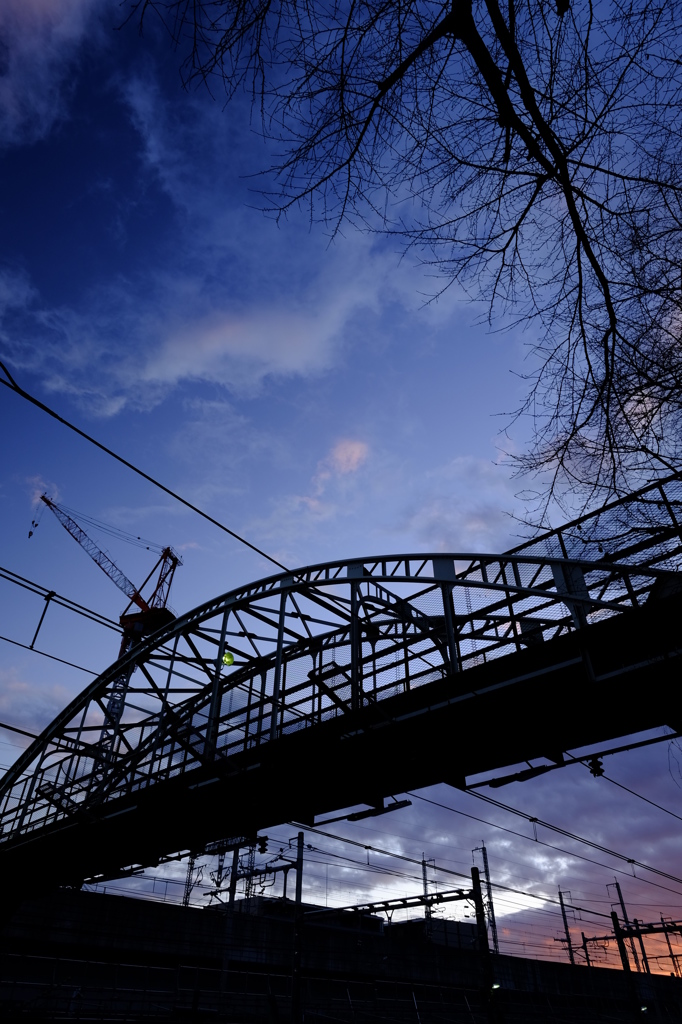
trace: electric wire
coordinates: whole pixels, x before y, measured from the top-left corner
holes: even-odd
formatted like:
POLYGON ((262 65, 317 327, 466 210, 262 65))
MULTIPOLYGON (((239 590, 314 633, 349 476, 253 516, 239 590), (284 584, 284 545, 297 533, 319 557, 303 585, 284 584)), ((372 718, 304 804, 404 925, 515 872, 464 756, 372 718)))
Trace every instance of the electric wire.
POLYGON ((45 652, 2 635, 0 635, 0 640, 22 648, 78 670, 84 672, 96 677, 99 673, 45 652))
POLYGON ((120 625, 113 620, 102 614, 94 611, 39 584, 13 571, 0 566, 0 578, 30 592, 37 594, 59 606, 88 618, 95 622, 119 633, 121 629, 120 625))
POLYGON ((521 817, 530 822, 548 829, 574 841, 581 843, 608 855, 653 873, 682 885, 682 879, 613 850, 609 848, 545 821, 488 796, 476 792, 471 794, 475 798, 515 815, 521 817))
MULTIPOLYGON (((295 827, 299 827, 311 832, 345 843, 382 855, 402 860, 406 862, 421 866, 422 861, 394 851, 387 850, 330 833, 302 823, 290 822, 295 827)), ((560 905, 558 901, 550 897, 522 890, 516 888, 493 882, 492 886, 503 891, 513 893, 555 904, 560 905)), ((564 904, 572 909, 599 917, 610 918, 610 915, 568 903, 564 904)), ((470 880, 470 876, 458 871, 442 867, 438 867, 443 873, 470 880)), ((454 809, 430 800, 426 798, 420 798, 427 802, 451 811, 455 813, 460 813, 454 809)), ((518 833, 512 833, 526 839, 530 838, 518 833)), ((661 888, 666 888, 658 883, 652 882, 650 884, 657 885, 661 888)), ((608 867, 597 862, 592 862, 601 867, 608 867)), ((492 823, 485 822, 493 827, 503 827, 493 825, 492 823)), ((412 796, 417 796, 417 794, 408 794, 412 796)), ((682 894, 676 892, 677 896, 682 894)), ((507 832, 512 830, 504 829, 507 832)), ((565 853, 569 851, 559 851, 565 853)), ((644 878, 643 881, 649 881, 644 878)))
POLYGON ((673 817, 682 822, 682 816, 681 816, 646 797, 632 790, 626 786, 603 774, 602 778, 621 789, 656 808, 673 817))
POLYGON ((271 556, 171 489, 69 421, 18 385, 4 364, 0 360, 0 369, 6 375, 7 380, 0 379, 0 383, 56 420, 132 471, 212 524, 284 571, 289 571, 286 566, 271 556))
MULTIPOLYGON (((563 849, 545 841, 534 838, 509 828, 457 809, 437 801, 419 795, 415 793, 408 793, 410 796, 453 813, 470 819, 507 833, 548 848, 568 856, 623 875, 629 878, 632 877, 627 871, 608 865, 576 852, 563 849)), ((639 881, 682 897, 682 892, 672 889, 659 882, 637 875, 639 881)))

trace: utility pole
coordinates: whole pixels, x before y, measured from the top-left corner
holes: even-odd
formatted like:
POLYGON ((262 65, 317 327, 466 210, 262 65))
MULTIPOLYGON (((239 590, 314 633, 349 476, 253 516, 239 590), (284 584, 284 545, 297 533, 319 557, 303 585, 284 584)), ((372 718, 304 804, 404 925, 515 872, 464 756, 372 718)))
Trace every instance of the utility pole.
POLYGON ((432 916, 432 908, 428 900, 429 894, 428 890, 427 867, 427 862, 425 858, 425 854, 423 853, 421 862, 422 868, 423 892, 425 903, 424 905, 425 917, 428 923, 432 916))
POLYGON ((237 845, 233 851, 233 856, 230 874, 229 893, 228 906, 233 909, 235 901, 238 876, 240 850, 237 845))
POLYGON ((614 932, 620 955, 623 969, 626 973, 630 974, 631 969, 624 940, 617 913, 612 910, 611 916, 614 932))
POLYGON ((484 874, 486 883, 487 905, 487 917, 491 932, 494 952, 499 955, 499 945, 493 901, 488 858, 486 848, 483 840, 480 848, 475 848, 472 853, 481 851, 482 855, 484 874))
POLYGON ((565 932, 566 940, 570 963, 575 966, 575 959, 574 954, 567 917, 564 901, 564 895, 559 888, 558 892, 561 910, 565 932))
POLYGON ((648 959, 646 953, 642 935, 640 929, 638 919, 634 917, 633 924, 637 938, 639 942, 642 958, 642 959, 646 973, 651 974, 648 959))
POLYGON ((490 952, 488 943, 487 930, 487 925, 480 881, 480 876, 479 869, 474 865, 471 870, 473 895, 476 917, 479 951, 486 955, 490 952))
POLYGON ((590 959, 586 937, 584 932, 581 932, 582 940, 582 946, 584 953, 587 967, 591 967, 592 965, 590 959))
POLYGON ((302 902, 302 885, 303 863, 304 839, 304 834, 301 830, 297 836, 296 878, 295 903, 300 906, 302 902))
MULTIPOLYGON (((628 929, 630 924, 620 885, 617 879, 614 879, 614 883, 607 885, 607 893, 612 884, 616 889, 623 919, 624 924, 628 929)), ((641 970, 635 943, 634 937, 630 934, 630 944, 637 973, 641 970)))
POLYGON ((669 933, 665 920, 661 913, 661 922, 665 936, 674 972, 677 977, 680 976, 678 960, 676 955, 674 954, 670 940, 669 933))
POLYGON ((294 916, 294 940, 291 997, 291 1018, 292 1024, 301 1024, 303 1018, 301 1002, 301 981, 303 929, 302 890, 303 857, 304 847, 304 834, 301 830, 297 835, 296 882, 294 916))
MULTIPOLYGON (((196 883, 194 877, 197 854, 192 853, 189 858, 183 897, 182 904, 185 908, 189 906, 191 894, 194 886, 196 883)), ((198 883, 199 879, 196 880, 198 883)))

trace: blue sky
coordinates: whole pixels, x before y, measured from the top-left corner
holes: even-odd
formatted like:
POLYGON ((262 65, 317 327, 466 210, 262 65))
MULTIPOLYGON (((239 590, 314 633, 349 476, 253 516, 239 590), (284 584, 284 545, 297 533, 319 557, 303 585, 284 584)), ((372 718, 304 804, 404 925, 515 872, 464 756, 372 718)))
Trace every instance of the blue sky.
MULTIPOLYGON (((499 436, 505 417, 521 400, 528 341, 521 332, 491 333, 481 321, 486 312, 455 287, 429 303, 442 284, 393 241, 348 229, 333 239, 302 210, 277 223, 260 209, 274 152, 262 140, 243 98, 226 109, 204 90, 182 91, 176 56, 160 35, 115 30, 121 11, 104 0, 5 0, 0 13, 0 33, 7 41, 0 87, 0 349, 18 381, 42 400, 289 566, 347 556, 414 550, 496 551, 515 543, 520 489, 497 448, 523 446, 523 424, 510 439, 499 436)), ((2 565, 115 618, 121 610, 119 594, 47 513, 31 541, 27 539, 33 500, 43 489, 69 506, 174 547, 184 556, 170 602, 179 612, 270 570, 268 563, 223 535, 4 389, 0 397, 2 565)), ((552 821, 565 814, 576 828, 671 871, 678 823, 575 770, 503 791, 552 821)), ((34 730, 44 726, 88 677, 6 643, 0 645, 0 718, 34 730)), ((577 861, 561 865, 488 830, 499 872, 522 862, 525 883, 604 886, 613 876, 577 861)), ((40 638, 44 650, 97 671, 116 656, 116 638, 51 610, 40 638)), ((480 844, 480 826, 420 808, 405 811, 404 823, 390 821, 402 849, 431 841, 435 857, 444 845, 480 844)), ((674 809, 681 805, 664 744, 649 754, 620 758, 611 773, 674 809)), ((0 584, 3 635, 28 644, 41 611, 41 600, 0 584)), ((110 552, 133 581, 142 580, 153 563, 144 552, 111 543, 110 552)), ((18 742, 1 735, 0 762, 10 763, 18 742)))

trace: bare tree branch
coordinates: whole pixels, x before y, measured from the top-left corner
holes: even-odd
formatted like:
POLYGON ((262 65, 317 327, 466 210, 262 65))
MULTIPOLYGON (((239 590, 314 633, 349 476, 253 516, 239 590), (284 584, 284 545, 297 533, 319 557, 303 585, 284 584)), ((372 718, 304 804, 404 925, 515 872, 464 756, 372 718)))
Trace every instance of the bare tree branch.
POLYGON ((520 471, 539 474, 544 500, 567 490, 609 494, 678 463, 682 454, 682 179, 678 165, 682 141, 682 8, 666 0, 509 0, 504 10, 496 0, 223 0, 128 0, 128 13, 142 24, 152 15, 159 16, 182 55, 185 83, 221 84, 228 98, 246 87, 261 111, 265 133, 283 145, 285 154, 277 169, 279 190, 267 200, 280 212, 302 202, 335 230, 345 221, 399 235, 444 275, 444 286, 457 281, 489 304, 489 319, 529 323, 534 329, 527 399, 515 415, 534 424, 533 444, 516 462, 520 471))

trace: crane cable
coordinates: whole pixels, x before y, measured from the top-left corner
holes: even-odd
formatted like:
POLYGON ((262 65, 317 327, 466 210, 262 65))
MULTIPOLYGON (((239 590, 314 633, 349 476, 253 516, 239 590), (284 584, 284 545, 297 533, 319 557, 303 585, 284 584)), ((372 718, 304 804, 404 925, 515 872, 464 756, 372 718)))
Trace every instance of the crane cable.
POLYGON ((7 380, 0 379, 0 384, 8 388, 104 452, 111 457, 203 518, 278 567, 285 572, 289 569, 272 556, 268 554, 177 493, 70 422, 19 386, 4 364, 0 360, 0 369, 6 375, 7 380))

